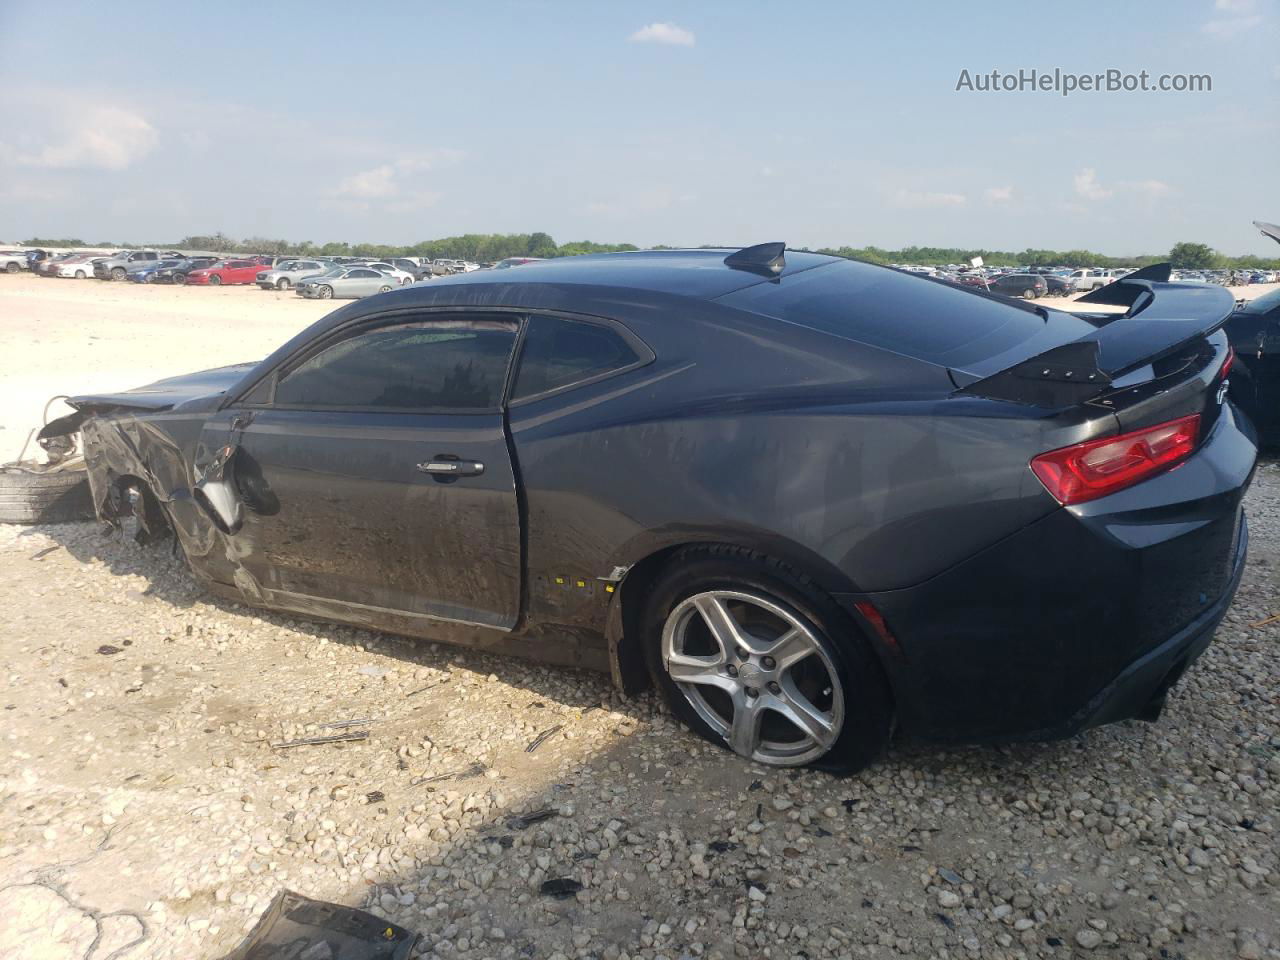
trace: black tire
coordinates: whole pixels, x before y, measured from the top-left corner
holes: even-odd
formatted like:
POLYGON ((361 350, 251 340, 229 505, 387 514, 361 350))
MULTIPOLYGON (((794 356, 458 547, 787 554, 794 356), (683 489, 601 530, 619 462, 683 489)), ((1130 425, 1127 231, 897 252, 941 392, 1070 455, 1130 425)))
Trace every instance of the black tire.
POLYGON ((93 519, 94 513, 86 471, 83 467, 44 469, 34 463, 0 465, 0 523, 32 524, 72 522, 93 519))
POLYGON ((286 277, 279 279, 276 285, 278 290, 288 290, 291 285, 291 281, 286 277))
POLYGON ((804 574, 781 562, 742 548, 719 545, 686 547, 675 553, 648 591, 640 623, 640 640, 651 678, 674 715, 700 736, 728 749, 726 739, 707 724, 670 677, 662 661, 662 635, 669 616, 686 598, 711 590, 734 590, 764 597, 805 624, 819 637, 835 666, 844 701, 844 722, 829 751, 806 764, 833 773, 848 774, 866 767, 884 754, 891 738, 894 714, 889 684, 872 648, 850 616, 804 574))
POLYGON ((380 293, 386 293, 392 291, 392 286, 383 284, 380 288, 380 293))
POLYGON ((1023 291, 1023 298, 1029 300, 1037 298, 1036 292, 1032 289, 1027 289, 1023 291))
POLYGON ((177 285, 185 285, 187 282, 187 276, 183 273, 176 273, 172 275, 171 282, 177 285))
POLYGON ((215 274, 209 275, 208 281, 209 285, 216 286, 222 284, 222 280, 220 276, 215 274))
POLYGON ((320 285, 317 290, 317 296, 321 299, 332 299, 334 294, 333 288, 328 285, 320 285))
POLYGON ((124 267, 116 267, 111 269, 110 274, 112 280, 121 281, 126 278, 127 272, 124 267))
POLYGON ((21 266, 15 262, 10 262, 6 264, 6 272, 10 274, 15 274, 21 271, 21 266))

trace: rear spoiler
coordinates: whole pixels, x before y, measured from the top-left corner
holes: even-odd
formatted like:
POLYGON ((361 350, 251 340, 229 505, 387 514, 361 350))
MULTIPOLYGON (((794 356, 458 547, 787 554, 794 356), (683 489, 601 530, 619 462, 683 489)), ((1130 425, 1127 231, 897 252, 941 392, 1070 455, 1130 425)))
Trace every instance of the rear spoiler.
POLYGON ((1168 277, 1168 264, 1143 269, 1078 300, 1128 305, 1126 313, 1106 322, 1093 333, 1054 348, 961 388, 957 393, 1054 408, 1083 403, 1106 391, 1117 377, 1169 355, 1195 340, 1211 334, 1223 325, 1236 306, 1230 292, 1223 287, 1172 283, 1157 279, 1160 267, 1168 277), (1108 291, 1106 298, 1095 295, 1108 291))

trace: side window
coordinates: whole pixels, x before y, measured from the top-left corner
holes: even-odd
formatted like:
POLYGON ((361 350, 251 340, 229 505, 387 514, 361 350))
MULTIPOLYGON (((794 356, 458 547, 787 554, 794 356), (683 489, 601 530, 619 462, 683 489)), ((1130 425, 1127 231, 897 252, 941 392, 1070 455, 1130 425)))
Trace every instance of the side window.
POLYGON ((521 399, 587 380, 637 363, 641 358, 620 334, 606 326, 582 321, 543 316, 531 316, 529 321, 512 399, 521 399))
POLYGON ((430 321, 382 327, 355 335, 324 348, 283 375, 276 386, 274 404, 325 409, 344 408, 490 410, 499 407, 515 338, 515 324, 501 321, 430 321))

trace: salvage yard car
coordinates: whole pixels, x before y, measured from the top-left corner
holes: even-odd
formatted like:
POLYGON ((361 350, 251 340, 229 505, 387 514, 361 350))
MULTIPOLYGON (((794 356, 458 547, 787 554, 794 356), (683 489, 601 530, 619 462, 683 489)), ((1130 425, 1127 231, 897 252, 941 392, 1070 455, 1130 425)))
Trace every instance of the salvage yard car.
POLYGON ((253 260, 239 259, 228 259, 216 261, 207 266, 187 272, 185 283, 193 285, 249 284, 256 282, 257 273, 262 269, 262 265, 253 260))
POLYGON ((1124 313, 1067 313, 868 264, 764 244, 739 250, 648 251, 567 258, 406 287, 334 310, 262 361, 171 378, 134 391, 73 397, 73 413, 43 428, 43 443, 80 431, 96 512, 111 525, 132 513, 141 541, 173 531, 195 577, 214 594, 276 610, 605 670, 628 693, 655 684, 677 717, 702 736, 760 764, 854 770, 882 753, 892 732, 946 741, 1058 737, 1124 718, 1155 719, 1174 683, 1207 646, 1240 581, 1248 533, 1241 506, 1257 450, 1226 392, 1231 353, 1221 327, 1234 305, 1224 289, 1167 283, 1168 269, 1149 268, 1078 301, 1125 305, 1124 313))
POLYGON ((305 278, 319 274, 330 268, 330 264, 315 260, 298 259, 282 261, 272 268, 257 272, 255 279, 258 286, 263 289, 286 290, 305 278))
POLYGON ((331 299, 356 299, 389 291, 400 285, 400 280, 373 268, 364 266, 338 268, 317 276, 309 277, 298 284, 295 293, 306 298, 331 299))

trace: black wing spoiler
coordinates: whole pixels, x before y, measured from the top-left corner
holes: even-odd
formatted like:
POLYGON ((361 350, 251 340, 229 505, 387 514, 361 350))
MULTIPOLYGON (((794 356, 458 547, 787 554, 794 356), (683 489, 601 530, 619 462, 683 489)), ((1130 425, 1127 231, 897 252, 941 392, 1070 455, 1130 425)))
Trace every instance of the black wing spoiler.
POLYGON ((1149 364, 1222 327, 1236 305, 1228 289, 1216 286, 1171 283, 1140 276, 1144 270, 1107 285, 1112 298, 1100 302, 1129 303, 1129 310, 1085 336, 1056 347, 961 388, 957 393, 1055 408, 1082 403, 1106 391, 1114 379, 1142 365, 1149 364))

